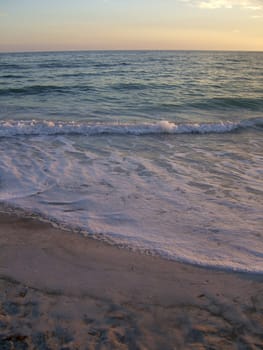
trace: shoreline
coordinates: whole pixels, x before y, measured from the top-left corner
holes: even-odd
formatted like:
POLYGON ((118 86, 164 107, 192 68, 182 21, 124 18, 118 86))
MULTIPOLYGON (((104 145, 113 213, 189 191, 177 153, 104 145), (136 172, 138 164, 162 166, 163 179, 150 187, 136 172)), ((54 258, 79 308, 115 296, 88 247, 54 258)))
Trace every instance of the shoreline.
POLYGON ((190 261, 177 259, 174 257, 167 256, 155 251, 150 252, 146 249, 137 249, 130 246, 123 245, 122 243, 119 244, 114 241, 103 236, 103 238, 98 234, 90 234, 81 227, 75 228, 65 223, 60 223, 56 220, 45 216, 40 213, 31 211, 9 203, 0 202, 0 216, 12 216, 17 219, 30 220, 48 225, 53 229, 72 235, 76 235, 79 237, 92 241, 98 242, 104 246, 107 246, 120 251, 124 250, 129 253, 142 255, 174 263, 176 264, 189 265, 190 267, 203 269, 211 271, 215 271, 233 274, 238 274, 246 276, 249 278, 263 280, 263 270, 259 271, 255 270, 253 271, 240 268, 232 268, 220 265, 207 265, 190 261))
POLYGON ((111 246, 102 242, 55 228, 50 224, 31 218, 19 217, 14 214, 0 212, 0 348, 7 349, 88 349, 255 349, 263 348, 263 275, 206 268, 146 255, 111 246))

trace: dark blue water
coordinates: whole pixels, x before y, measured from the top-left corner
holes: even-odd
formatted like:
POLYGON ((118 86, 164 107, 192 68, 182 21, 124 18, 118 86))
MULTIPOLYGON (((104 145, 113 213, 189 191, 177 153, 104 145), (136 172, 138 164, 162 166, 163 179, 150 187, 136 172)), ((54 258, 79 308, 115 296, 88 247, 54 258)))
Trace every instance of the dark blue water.
POLYGON ((263 53, 227 52, 105 52, 20 53, 0 54, 0 200, 8 206, 39 215, 63 227, 118 245, 168 258, 209 266, 246 271, 263 272, 263 219, 263 147, 262 136, 263 114, 263 53))

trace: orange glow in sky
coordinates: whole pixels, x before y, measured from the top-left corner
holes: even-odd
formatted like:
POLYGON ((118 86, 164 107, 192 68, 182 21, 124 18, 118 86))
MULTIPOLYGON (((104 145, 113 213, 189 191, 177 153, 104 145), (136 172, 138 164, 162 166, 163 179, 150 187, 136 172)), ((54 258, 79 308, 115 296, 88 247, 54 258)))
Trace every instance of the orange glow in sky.
POLYGON ((144 0, 76 0, 72 1, 48 0, 41 2, 30 0, 0 2, 0 51, 65 50, 131 49, 210 50, 246 50, 263 51, 263 4, 261 0, 144 0))

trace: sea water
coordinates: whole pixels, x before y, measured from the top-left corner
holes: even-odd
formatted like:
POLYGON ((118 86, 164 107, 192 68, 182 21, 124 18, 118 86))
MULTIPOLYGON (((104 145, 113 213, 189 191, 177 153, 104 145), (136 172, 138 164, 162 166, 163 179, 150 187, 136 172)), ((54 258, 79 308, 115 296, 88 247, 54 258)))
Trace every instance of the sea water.
POLYGON ((263 128, 263 53, 229 52, 138 51, 8 53, 0 54, 0 201, 5 205, 45 219, 63 228, 102 240, 118 246, 166 258, 200 265, 234 270, 263 273, 263 128))

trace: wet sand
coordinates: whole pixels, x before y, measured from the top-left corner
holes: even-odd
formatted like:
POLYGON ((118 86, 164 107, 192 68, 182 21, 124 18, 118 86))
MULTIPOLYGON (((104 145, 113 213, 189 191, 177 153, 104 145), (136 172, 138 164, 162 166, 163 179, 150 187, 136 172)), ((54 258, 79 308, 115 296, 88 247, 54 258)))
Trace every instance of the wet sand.
POLYGON ((19 218, 15 215, 1 213, 0 218, 0 349, 65 349, 160 349, 164 350, 175 349, 239 349, 263 349, 263 277, 249 274, 232 273, 197 267, 131 252, 71 233, 54 228, 49 224, 29 218, 19 218))

